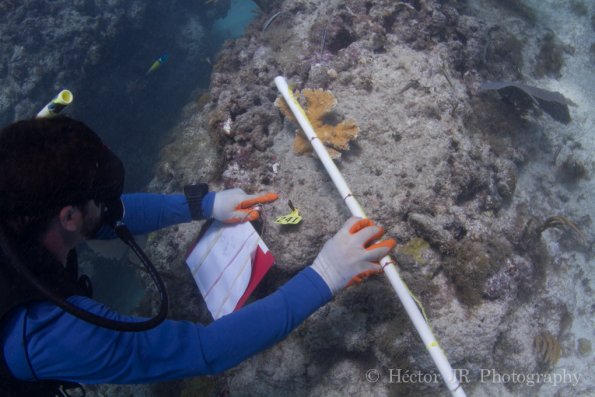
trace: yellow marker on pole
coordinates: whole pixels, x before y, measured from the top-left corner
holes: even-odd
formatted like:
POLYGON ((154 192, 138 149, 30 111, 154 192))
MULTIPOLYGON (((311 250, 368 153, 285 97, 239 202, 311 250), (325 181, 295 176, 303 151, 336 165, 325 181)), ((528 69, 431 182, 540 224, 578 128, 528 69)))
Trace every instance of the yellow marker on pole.
POLYGON ((73 101, 73 94, 68 90, 62 90, 59 94, 48 103, 36 116, 36 118, 50 118, 55 116, 58 114, 73 101))
MULTIPOLYGON (((456 377, 456 373, 451 366, 444 352, 440 347, 430 327, 412 297, 407 286, 401 278, 398 272, 395 261, 388 255, 380 259, 380 264, 397 295, 404 307, 439 371, 446 385, 454 397, 467 397, 460 382, 456 377)), ((284 77, 279 76, 274 79, 276 85, 317 154, 340 194, 353 215, 366 218, 365 213, 351 192, 345 180, 315 132, 302 107, 293 96, 284 77)))

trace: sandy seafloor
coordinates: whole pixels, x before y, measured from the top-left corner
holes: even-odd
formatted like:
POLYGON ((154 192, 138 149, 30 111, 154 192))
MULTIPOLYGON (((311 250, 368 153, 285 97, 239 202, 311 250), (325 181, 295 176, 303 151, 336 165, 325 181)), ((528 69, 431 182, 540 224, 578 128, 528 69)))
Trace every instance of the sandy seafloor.
MULTIPOLYGON (((256 298, 269 294, 312 260, 349 214, 316 157, 295 155, 291 148, 296 126, 287 121, 273 104, 278 95, 272 78, 284 74, 296 88, 325 88, 335 94, 337 116, 355 120, 360 129, 359 136, 336 162, 369 216, 381 224, 400 242, 396 255, 402 277, 423 304, 434 331, 453 366, 467 375, 465 387, 468 396, 595 396, 594 311, 594 217, 595 81, 595 5, 586 1, 396 1, 281 0, 256 17, 243 36, 225 44, 218 57, 214 58, 209 89, 196 90, 176 116, 173 127, 163 134, 149 191, 178 192, 185 183, 203 181, 218 189, 240 186, 250 192, 275 190, 282 198, 267 209, 264 238, 279 261, 256 292, 256 298), (495 93, 478 89, 485 80, 518 81, 561 93, 577 105, 568 107, 572 121, 565 125, 544 113, 520 114, 495 93), (546 36, 553 35, 556 45, 546 55, 558 54, 564 64, 540 72, 539 57, 546 36), (560 360, 548 363, 533 347, 537 336, 551 334, 551 345, 560 347, 560 360), (280 227, 271 220, 287 212, 290 198, 305 218, 299 227, 280 227), (584 235, 584 242, 569 226, 537 230, 551 216, 561 216, 574 222, 584 235), (263 32, 263 23, 277 10, 285 11, 263 32)), ((386 280, 376 277, 339 294, 332 303, 319 310, 284 341, 223 374, 153 385, 88 387, 91 396, 448 396, 429 356, 386 280)), ((164 275, 172 296, 171 318, 208 322, 209 316, 182 259, 197 232, 198 223, 174 227, 148 236, 147 250, 164 275)), ((145 314, 156 298, 148 291, 138 312, 145 314)), ((129 163, 152 169, 139 157, 129 163)), ((72 116, 85 115, 80 108, 72 116)))

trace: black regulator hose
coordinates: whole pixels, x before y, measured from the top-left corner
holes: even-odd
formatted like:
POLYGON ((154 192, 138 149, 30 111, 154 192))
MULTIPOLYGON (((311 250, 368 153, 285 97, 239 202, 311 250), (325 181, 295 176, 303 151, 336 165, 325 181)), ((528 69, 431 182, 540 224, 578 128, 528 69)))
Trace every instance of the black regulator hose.
POLYGON ((5 232, 2 226, 0 229, 0 248, 7 258, 10 265, 32 285, 57 306, 76 317, 94 325, 104 328, 116 331, 131 332, 141 332, 154 328, 163 322, 167 316, 168 308, 168 298, 165 286, 162 280, 154 266, 149 259, 136 242, 127 227, 121 222, 117 222, 114 227, 117 236, 128 245, 139 258, 154 282, 160 294, 161 302, 158 314, 150 319, 131 322, 113 320, 91 313, 76 306, 67 301, 45 286, 29 269, 23 262, 11 245, 5 232))

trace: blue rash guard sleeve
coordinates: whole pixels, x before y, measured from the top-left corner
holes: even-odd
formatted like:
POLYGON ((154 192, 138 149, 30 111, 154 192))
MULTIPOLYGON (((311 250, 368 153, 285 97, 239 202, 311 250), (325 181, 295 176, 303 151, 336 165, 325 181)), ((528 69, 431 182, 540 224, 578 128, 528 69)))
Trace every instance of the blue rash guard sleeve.
MULTIPOLYGON (((188 206, 187 200, 184 194, 173 194, 167 195, 161 194, 136 193, 132 194, 125 194, 121 197, 124 208, 124 216, 123 221, 127 226, 133 235, 139 235, 146 234, 159 229, 173 225, 192 221, 190 210, 188 206)), ((96 239, 112 239, 117 237, 114 232, 110 227, 104 226, 98 232, 95 236, 96 239)), ((214 193, 210 192, 205 196, 204 203, 211 206, 214 199, 214 193)), ((210 214, 210 212, 206 212, 203 208, 203 213, 210 214)))
MULTIPOLYGON (((206 326, 189 322, 167 320, 156 328, 142 332, 121 332, 109 330, 92 325, 74 317, 48 302, 38 302, 22 307, 11 313, 2 330, 3 349, 9 369, 17 378, 26 380, 45 379, 59 379, 89 384, 104 383, 143 383, 168 380, 204 374, 214 374, 225 370, 281 340, 312 313, 332 298, 330 289, 315 271, 308 266, 270 296, 255 302, 206 326)), ((74 305, 109 318, 137 322, 138 318, 123 316, 90 299, 78 296, 69 299, 74 305)))

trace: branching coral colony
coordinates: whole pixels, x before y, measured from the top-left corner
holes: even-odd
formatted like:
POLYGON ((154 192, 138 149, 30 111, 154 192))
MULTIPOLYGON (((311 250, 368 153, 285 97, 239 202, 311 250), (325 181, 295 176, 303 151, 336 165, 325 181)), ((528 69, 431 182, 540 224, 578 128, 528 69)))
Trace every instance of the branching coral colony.
MULTIPOLYGON (((353 140, 358 136, 359 128, 354 120, 347 119, 339 121, 337 115, 332 111, 338 102, 330 91, 319 89, 304 89, 301 93, 306 102, 305 111, 312 125, 320 139, 327 148, 332 158, 340 158, 341 152, 349 149, 349 142, 353 140)), ((296 136, 293 145, 293 149, 296 154, 304 154, 312 152, 312 147, 301 130, 297 130, 296 136)), ((283 98, 279 96, 274 104, 279 108, 286 118, 293 122, 297 122, 288 106, 283 98)), ((300 93, 293 93, 298 97, 300 93)))

